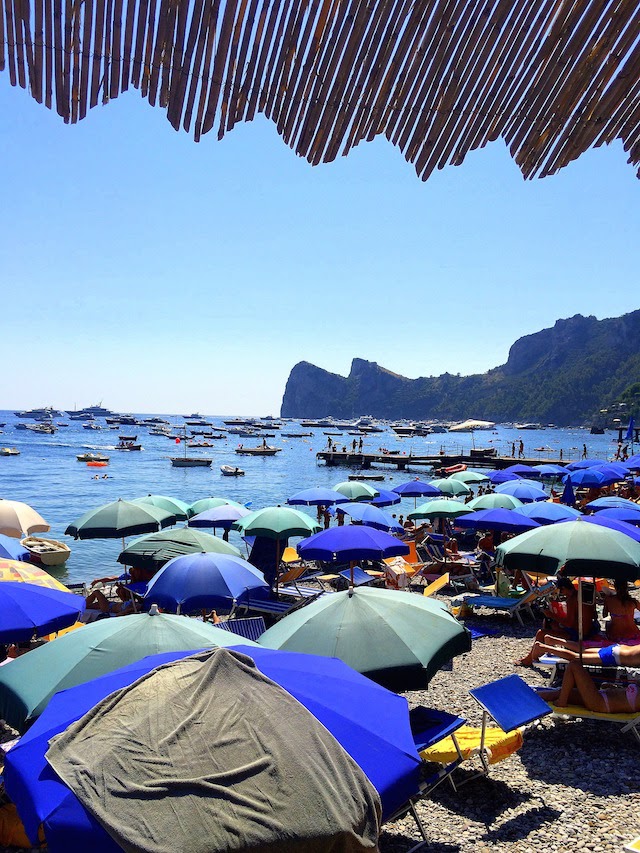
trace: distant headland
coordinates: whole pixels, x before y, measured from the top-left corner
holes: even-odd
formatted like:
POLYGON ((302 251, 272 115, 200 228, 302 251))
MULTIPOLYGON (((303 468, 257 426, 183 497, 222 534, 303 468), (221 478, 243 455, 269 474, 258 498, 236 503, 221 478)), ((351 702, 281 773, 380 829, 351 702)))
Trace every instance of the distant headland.
POLYGON ((463 376, 446 373, 435 377, 405 378, 365 359, 353 358, 349 375, 345 378, 304 361, 294 365, 287 382, 281 408, 282 417, 320 417, 329 415, 346 419, 368 414, 377 418, 422 420, 427 419, 457 420, 470 416, 499 422, 530 421, 567 426, 588 423, 598 419, 601 410, 614 405, 627 414, 640 408, 640 309, 617 318, 599 320, 592 316, 576 315, 570 318, 557 320, 553 327, 520 338, 511 346, 507 363, 481 374, 463 376))

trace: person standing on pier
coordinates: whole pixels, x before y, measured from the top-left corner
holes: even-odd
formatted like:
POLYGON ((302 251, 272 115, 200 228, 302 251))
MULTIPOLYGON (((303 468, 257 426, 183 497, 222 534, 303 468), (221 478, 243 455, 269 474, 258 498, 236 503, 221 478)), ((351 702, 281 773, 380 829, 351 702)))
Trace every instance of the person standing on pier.
POLYGON ((359 440, 358 445, 358 449, 361 454, 363 450, 363 440, 362 436, 359 440))
POLYGON ((514 458, 515 458, 515 442, 512 442, 511 449, 511 457, 514 458))
POLYGON ((587 450, 586 443, 583 443, 582 457, 580 458, 585 459, 587 458, 587 450))
POLYGON ((355 452, 356 450, 357 443, 355 437, 352 442, 352 451, 355 452))
POLYGON ((518 455, 519 459, 524 457, 524 444, 522 439, 520 439, 519 442, 519 451, 518 455))

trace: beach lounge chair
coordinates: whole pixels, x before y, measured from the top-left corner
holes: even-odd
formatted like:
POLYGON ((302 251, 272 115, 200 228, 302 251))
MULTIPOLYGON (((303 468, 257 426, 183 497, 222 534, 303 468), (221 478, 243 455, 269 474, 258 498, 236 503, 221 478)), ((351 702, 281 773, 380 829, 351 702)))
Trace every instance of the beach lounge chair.
POLYGON ((474 608, 481 607, 490 610, 504 612, 508 614, 511 618, 516 618, 520 625, 524 625, 522 618, 522 613, 527 612, 533 620, 534 616, 532 608, 533 603, 539 599, 538 593, 534 590, 524 594, 519 597, 502 597, 490 595, 482 595, 466 594, 460 597, 461 603, 474 608))
POLYGON ((484 709, 481 728, 462 726, 446 738, 422 750, 420 754, 426 760, 435 762, 445 766, 457 756, 461 755, 463 760, 479 758, 482 769, 463 780, 463 784, 479 776, 487 776, 491 766, 516 752, 523 743, 522 728, 528 724, 549 714, 550 709, 547 703, 517 675, 510 675, 469 691, 470 696, 484 709), (488 727, 489 718, 496 723, 497 727, 488 727))
POLYGON ((266 625, 263 616, 255 616, 257 617, 235 618, 226 620, 216 623, 215 627, 237 635, 243 638, 255 641, 266 631, 266 625))
POLYGON ((353 580, 353 586, 370 585, 375 582, 376 578, 358 566, 356 566, 351 569, 347 569, 339 572, 339 576, 345 579, 350 585, 353 580))

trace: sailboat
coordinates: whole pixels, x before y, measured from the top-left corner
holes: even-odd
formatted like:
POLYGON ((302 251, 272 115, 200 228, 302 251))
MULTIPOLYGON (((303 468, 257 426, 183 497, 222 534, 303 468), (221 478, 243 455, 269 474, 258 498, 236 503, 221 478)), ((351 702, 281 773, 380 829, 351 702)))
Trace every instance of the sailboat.
POLYGON ((210 458, 195 456, 187 456, 187 440, 186 427, 185 425, 182 438, 177 438, 176 441, 182 441, 184 448, 184 456, 170 457, 171 464, 175 467, 210 467, 213 460, 210 458))

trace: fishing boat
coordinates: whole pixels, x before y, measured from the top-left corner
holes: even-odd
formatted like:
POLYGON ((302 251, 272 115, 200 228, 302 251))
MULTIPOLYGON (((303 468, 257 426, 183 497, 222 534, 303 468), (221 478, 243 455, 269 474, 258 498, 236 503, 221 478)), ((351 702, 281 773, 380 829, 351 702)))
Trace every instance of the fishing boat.
POLYGON ((120 440, 116 446, 115 444, 115 450, 134 451, 141 451, 142 449, 141 443, 140 445, 131 440, 125 440, 127 441, 120 440))
POLYGON ((245 448, 241 445, 235 449, 236 453, 241 455, 264 456, 273 456, 283 449, 266 445, 249 448, 245 448))
POLYGON ((15 456, 20 455, 20 451, 16 448, 12 447, 2 447, 0 450, 0 456, 15 456))
POLYGON ((186 425, 183 429, 183 437, 176 437, 176 442, 182 442, 184 447, 184 452, 183 456, 175 457, 170 457, 171 464, 175 467, 210 467, 213 461, 211 458, 192 456, 187 456, 187 440, 186 425))
POLYGON ((82 462, 108 462, 110 458, 106 455, 98 453, 93 453, 90 452, 77 455, 77 461, 82 462))
POLYGON ((236 466, 222 465, 220 468, 222 476, 239 476, 245 474, 244 470, 236 466))
POLYGON ((33 560, 34 561, 48 567, 54 567, 63 565, 70 556, 70 549, 66 544, 56 540, 33 536, 29 536, 21 540, 21 545, 28 550, 33 560))

